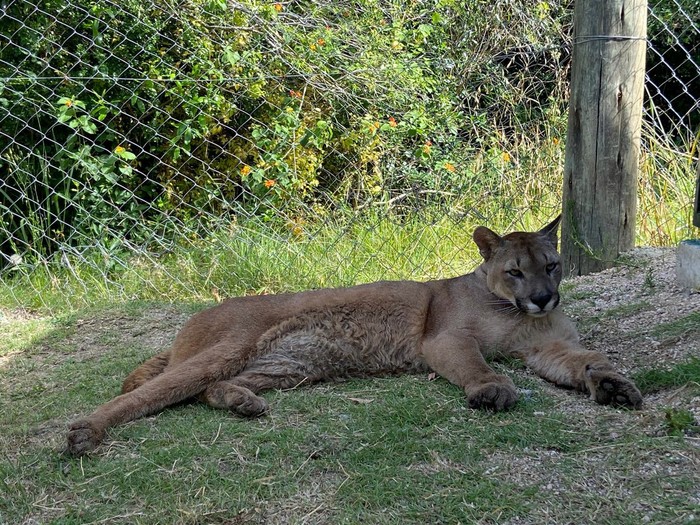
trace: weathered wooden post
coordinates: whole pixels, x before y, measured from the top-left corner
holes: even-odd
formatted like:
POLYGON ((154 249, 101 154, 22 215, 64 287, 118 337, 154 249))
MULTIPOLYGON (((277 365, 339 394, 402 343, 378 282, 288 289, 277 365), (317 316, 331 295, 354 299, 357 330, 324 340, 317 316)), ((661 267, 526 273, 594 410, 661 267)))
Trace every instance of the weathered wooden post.
POLYGON ((581 275, 611 267, 619 253, 634 247, 637 185, 645 63, 647 6, 646 0, 578 0, 575 5, 571 85, 564 179, 562 237, 562 261, 565 275, 581 275))

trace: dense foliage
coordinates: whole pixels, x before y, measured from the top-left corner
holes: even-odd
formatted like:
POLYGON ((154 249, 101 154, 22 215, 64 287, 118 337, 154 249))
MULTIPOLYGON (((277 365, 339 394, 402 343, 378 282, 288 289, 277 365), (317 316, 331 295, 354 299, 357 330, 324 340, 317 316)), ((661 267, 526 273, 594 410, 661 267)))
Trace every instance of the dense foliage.
MULTIPOLYGON (((556 148, 563 136, 570 9, 569 1, 484 0, 295 0, 275 3, 256 0, 200 0, 152 2, 137 0, 47 0, 41 3, 16 0, 6 9, 0 41, 0 171, 0 253, 50 254, 61 246, 110 249, 126 244, 149 245, 178 223, 196 234, 244 215, 270 218, 317 216, 339 207, 358 208, 372 201, 412 207, 470 193, 477 196, 492 193, 506 165, 528 162, 525 157, 515 158, 514 137, 531 137, 556 148)), ((532 155, 544 153, 538 142, 532 155)))
POLYGON ((565 9, 554 4, 515 1, 499 2, 498 16, 485 16, 482 2, 453 0, 394 2, 364 0, 264 3, 256 1, 191 0, 182 4, 100 0, 71 3, 48 0, 38 8, 33 2, 12 2, 2 49, 0 162, 4 171, 2 229, 39 252, 53 251, 56 241, 80 244, 115 229, 136 242, 161 221, 222 217, 234 210, 266 215, 291 210, 298 213, 399 195, 457 191, 473 173, 458 167, 478 151, 498 163, 505 135, 520 126, 536 125, 554 98, 562 76, 558 60, 565 9), (523 70, 523 62, 540 62, 537 74, 523 70))

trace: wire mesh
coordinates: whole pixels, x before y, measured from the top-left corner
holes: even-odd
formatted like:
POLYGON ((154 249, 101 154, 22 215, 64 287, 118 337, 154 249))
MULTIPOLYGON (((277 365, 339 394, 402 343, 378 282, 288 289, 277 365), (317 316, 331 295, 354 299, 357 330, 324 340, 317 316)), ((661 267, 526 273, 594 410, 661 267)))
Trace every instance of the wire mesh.
MULTIPOLYGON (((477 264, 468 235, 477 223, 499 229, 530 228, 555 216, 560 206, 572 8, 569 2, 506 0, 468 2, 337 0, 271 2, 207 0, 153 2, 140 0, 47 1, 4 0, 0 10, 0 265, 3 304, 55 308, 122 298, 211 300, 230 294, 346 284, 383 278, 426 278, 453 275, 477 264)), ((667 244, 689 231, 690 197, 685 212, 678 200, 690 191, 698 134, 698 12, 697 0, 660 0, 649 5, 649 43, 641 188, 655 205, 641 208, 640 236, 644 242, 667 244)))

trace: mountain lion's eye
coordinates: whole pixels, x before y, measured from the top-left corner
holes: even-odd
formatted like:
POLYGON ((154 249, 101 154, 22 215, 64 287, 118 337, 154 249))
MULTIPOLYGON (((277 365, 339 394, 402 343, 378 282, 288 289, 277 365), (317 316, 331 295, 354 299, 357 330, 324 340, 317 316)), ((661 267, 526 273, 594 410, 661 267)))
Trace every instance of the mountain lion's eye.
POLYGON ((523 275, 521 271, 517 269, 513 269, 507 271, 508 274, 515 277, 522 277, 523 275))
POLYGON ((550 273, 554 271, 557 267, 558 264, 556 263, 549 263, 551 264, 547 264, 546 269, 547 272, 550 273))

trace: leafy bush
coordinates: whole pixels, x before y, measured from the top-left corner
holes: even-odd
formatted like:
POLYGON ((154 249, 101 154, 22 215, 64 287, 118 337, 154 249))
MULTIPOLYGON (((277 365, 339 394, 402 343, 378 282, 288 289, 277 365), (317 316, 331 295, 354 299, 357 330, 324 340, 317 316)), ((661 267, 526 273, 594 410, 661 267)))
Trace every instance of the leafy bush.
POLYGON ((513 136, 524 132, 547 139, 552 126, 559 127, 565 71, 558 57, 568 14, 566 2, 532 4, 523 0, 499 0, 492 6, 497 18, 482 10, 483 2, 451 0, 377 3, 371 0, 305 1, 266 4, 255 1, 191 0, 181 4, 102 0, 68 2, 48 0, 40 5, 26 1, 12 2, 0 66, 0 120, 7 131, 0 135, 0 168, 9 174, 3 187, 2 252, 49 254, 60 247, 116 246, 152 242, 153 233, 185 222, 189 231, 205 231, 240 214, 266 216, 303 215, 333 206, 360 206, 374 200, 415 205, 425 201, 439 201, 497 177, 513 147, 513 136))

